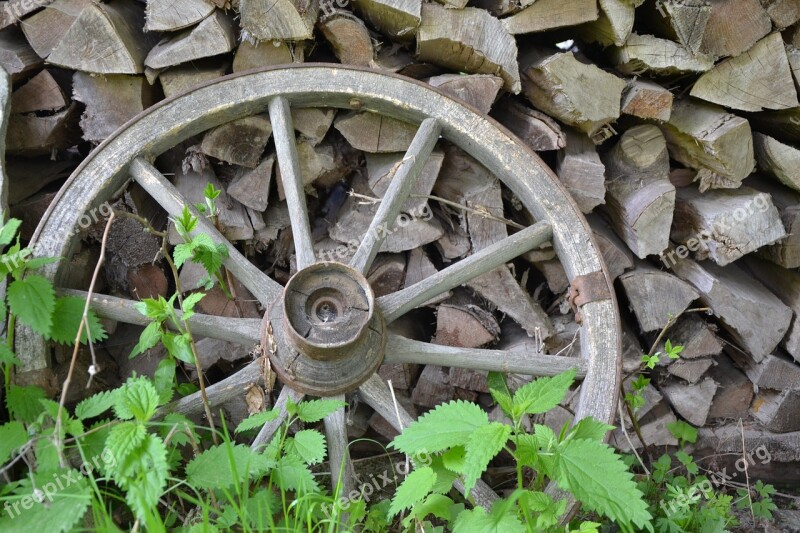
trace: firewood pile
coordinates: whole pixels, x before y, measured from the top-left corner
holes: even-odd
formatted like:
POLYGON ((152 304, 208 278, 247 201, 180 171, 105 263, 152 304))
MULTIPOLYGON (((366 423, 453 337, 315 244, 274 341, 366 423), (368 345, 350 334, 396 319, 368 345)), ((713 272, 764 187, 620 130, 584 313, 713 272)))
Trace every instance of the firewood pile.
MULTIPOLYGON (((291 63, 335 61, 420 79, 490 115, 514 133, 552 168, 590 222, 614 282, 624 319, 624 377, 636 372, 653 342, 662 353, 666 339, 685 347, 677 361, 662 356, 639 412, 642 436, 649 445, 677 444, 665 425, 679 417, 702 429, 700 447, 741 453, 740 417, 748 448, 766 444, 776 461, 799 461, 800 415, 800 327, 794 323, 800 310, 800 152, 792 143, 800 141, 800 0, 480 0, 353 0, 109 0, 11 0, 0 7, 0 64, 13 76, 12 114, 6 143, 11 214, 23 219, 26 239, 66 178, 86 154, 135 115, 159 101, 226 74, 291 63)), ((404 288, 534 222, 517 199, 469 154, 440 141, 368 277, 378 296, 404 288)), ((578 356, 579 326, 567 300, 568 280, 551 247, 534 251, 419 308, 392 327, 407 336, 455 347, 486 347, 578 356)), ((358 111, 305 109, 292 111, 318 258, 345 262, 351 257, 417 128, 401 121, 358 111)), ((284 283, 294 271, 292 237, 266 114, 221 125, 165 153, 156 164, 189 200, 202 203, 206 183, 221 188, 219 226, 256 264, 284 283)), ((114 226, 103 280, 105 291, 137 299, 171 292, 167 266, 158 255, 160 243, 127 218, 114 226)), ((398 401, 414 414, 456 397, 479 402, 496 415, 483 373, 432 366, 395 365, 380 370, 395 386, 398 401)), ((158 353, 132 363, 127 356, 139 331, 122 325, 103 351, 110 383, 132 371, 153 372, 158 353)), ((246 349, 207 338, 198 345, 213 380, 249 357, 246 349)), ((260 318, 263 314, 243 287, 234 284, 235 303, 214 292, 199 304, 209 314, 260 318)), ((98 256, 97 227, 88 230, 72 262, 70 285, 82 288, 98 256)), ((389 424, 362 404, 349 411, 350 436, 395 434, 389 424)), ((116 204, 166 228, 166 215, 135 186, 116 204)), ((188 263, 179 274, 184 292, 197 288, 205 272, 188 263)), ((570 404, 548 414, 544 422, 559 427, 570 417, 570 404)), ((617 430, 611 438, 622 449, 641 444, 634 433, 631 442, 617 430)), ((252 399, 243 399, 229 410, 244 417, 252 399)))

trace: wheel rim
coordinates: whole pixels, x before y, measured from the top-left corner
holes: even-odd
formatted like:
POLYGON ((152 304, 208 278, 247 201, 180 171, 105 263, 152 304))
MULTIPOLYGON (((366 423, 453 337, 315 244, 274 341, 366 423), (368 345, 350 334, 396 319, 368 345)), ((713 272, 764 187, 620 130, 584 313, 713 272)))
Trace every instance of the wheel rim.
MULTIPOLYGON (((38 255, 68 257, 75 242, 63 228, 76 228, 82 214, 112 198, 128 183, 130 173, 169 212, 184 204, 159 173, 147 161, 188 138, 226 122, 269 110, 274 132, 291 132, 285 135, 275 134, 276 150, 284 182, 300 273, 315 263, 309 235, 303 232, 302 221, 309 227, 302 187, 294 146, 289 107, 331 107, 372 111, 422 126, 408 151, 427 156, 440 135, 473 156, 509 188, 538 221, 547 221, 552 229, 552 242, 570 282, 600 273, 605 281, 604 297, 581 303, 581 359, 563 363, 548 357, 539 361, 511 360, 502 369, 546 375, 577 365, 583 378, 575 420, 589 416, 608 423, 614 419, 621 364, 620 321, 611 284, 587 224, 569 195, 545 164, 500 124, 427 85, 407 78, 339 65, 305 64, 247 72, 222 78, 166 100, 134 118, 93 151, 67 181, 43 217, 31 242, 38 255)), ((416 357, 447 357, 449 361, 470 361, 473 369, 499 355, 510 357, 507 352, 440 347, 423 351, 415 341, 388 336, 386 352, 395 358, 385 362, 414 362, 416 357)), ((386 385, 375 373, 365 381, 352 380, 344 387, 326 389, 336 397, 356 386, 368 403, 393 424, 404 427, 410 420, 408 413, 395 413, 386 385)), ((231 260, 230 272, 249 288, 267 309, 281 297, 282 289, 276 282, 266 283, 266 276, 243 257, 231 260)), ((46 368, 48 359, 44 340, 21 327, 18 331, 17 352, 27 354, 21 372, 46 368)), ((343 410, 325 419, 332 465, 338 465, 347 458, 343 410)), ((389 323, 409 308, 411 295, 399 292, 376 299, 379 312, 389 323)), ((522 244, 541 243, 542 227, 536 235, 531 227, 507 238, 520 240, 501 247, 507 253, 522 244)), ((359 249, 351 266, 363 273, 378 251, 374 243, 359 249)), ((98 296, 93 303, 112 315, 126 314, 130 323, 136 320, 111 298, 98 296)), ((46 267, 44 274, 58 285, 64 266, 64 261, 46 267)), ((231 324, 209 318, 208 331, 230 326, 251 332, 253 325, 231 324)), ((472 490, 477 502, 485 504, 493 498, 487 487, 480 485, 472 490)), ((269 423, 256 438, 256 445, 270 437, 269 423)), ((303 397, 285 389, 278 402, 303 397)), ((214 228, 201 223, 199 231, 214 234, 214 228)), ((375 216, 391 217, 391 205, 375 216)), ((268 313, 263 330, 276 323, 268 313)), ((343 483, 350 485, 347 466, 343 483)), ((438 364, 429 358, 424 364, 438 364)), ((460 265, 464 259, 442 272, 460 265)), ((305 389, 314 394, 324 391, 305 389)))

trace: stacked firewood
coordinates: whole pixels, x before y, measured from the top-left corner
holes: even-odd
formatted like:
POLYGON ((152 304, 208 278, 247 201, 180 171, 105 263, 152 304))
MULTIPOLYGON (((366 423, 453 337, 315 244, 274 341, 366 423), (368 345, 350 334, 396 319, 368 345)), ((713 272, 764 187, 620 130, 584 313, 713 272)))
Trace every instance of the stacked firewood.
MULTIPOLYGON (((640 410, 640 436, 650 445, 676 444, 665 425, 680 417, 701 428, 701 446, 741 450, 741 441, 731 438, 741 417, 747 442, 771 444, 783 460, 800 460, 781 443, 800 437, 800 331, 794 327, 800 308, 800 149, 792 144, 800 141, 800 0, 443 0, 437 3, 418 0, 109 0, 11 0, 0 8, 0 63, 12 76, 14 88, 7 145, 11 211, 24 219, 27 238, 62 182, 90 150, 137 114, 162 99, 228 74, 256 68, 315 61, 356 65, 421 79, 499 120, 550 166, 588 218, 615 284, 624 319, 624 376, 636 373, 652 343, 663 353, 665 339, 685 347, 679 359, 661 358, 640 410)), ((440 141, 403 211, 406 219, 389 234, 369 278, 379 296, 408 286, 533 222, 516 197, 469 154, 440 141)), ((486 347, 573 356, 579 353, 578 327, 566 298, 568 279, 551 248, 536 250, 417 309, 394 327, 405 335, 448 346, 486 347)), ((319 258, 346 262, 353 253, 415 132, 415 125, 367 113, 305 108, 292 111, 319 258)), ((207 182, 223 189, 218 220, 222 232, 280 282, 294 273, 291 233, 267 116, 257 115, 216 127, 160 157, 158 166, 190 201, 199 202, 207 182)), ((171 285, 155 244, 129 220, 115 227, 105 279, 109 291, 135 298, 167 293, 171 285)), ((492 409, 484 373, 442 367, 398 365, 380 371, 395 385, 398 401, 414 414, 453 398, 475 400, 492 409)), ((259 318, 261 313, 243 287, 235 287, 236 306, 223 297, 202 300, 203 312, 259 318)), ((352 436, 371 431, 391 438, 392 426, 362 405, 350 410, 352 436)), ((202 345, 206 364, 224 372, 247 352, 213 342, 202 345)), ((117 204, 164 227, 167 219, 134 187, 117 204)), ((180 272, 183 291, 197 288, 203 272, 189 264, 180 272)), ((89 236, 72 262, 89 265, 98 256, 89 236)), ((126 345, 106 348, 123 374, 128 367, 126 345)), ((570 417, 570 404, 544 420, 556 427, 570 417)), ((639 435, 614 433, 617 446, 639 445, 639 435)), ((73 285, 88 269, 77 268, 73 285)))

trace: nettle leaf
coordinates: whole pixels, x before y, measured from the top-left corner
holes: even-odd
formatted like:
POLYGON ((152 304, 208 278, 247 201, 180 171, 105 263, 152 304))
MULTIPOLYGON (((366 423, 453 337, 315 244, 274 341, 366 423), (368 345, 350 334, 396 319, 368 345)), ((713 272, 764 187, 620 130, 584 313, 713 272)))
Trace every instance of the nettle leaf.
POLYGON ((41 388, 34 386, 11 386, 7 392, 6 399, 6 404, 12 417, 17 420, 27 424, 32 423, 38 418, 41 413, 41 409, 40 400, 46 399, 46 394, 41 388))
POLYGON ((430 453, 435 453, 452 447, 466 444, 471 434, 479 428, 489 424, 488 415, 477 404, 461 401, 452 401, 436 407, 412 423, 391 443, 392 447, 407 454, 430 453))
POLYGON ((16 421, 12 421, 0 426, 0 465, 4 464, 12 455, 14 451, 22 446, 28 441, 29 437, 24 425, 20 422, 16 421))
POLYGON ((230 487, 237 483, 258 478, 268 471, 275 464, 265 456, 251 450, 248 446, 224 444, 210 448, 189 462, 186 467, 186 476, 189 483, 200 488, 211 489, 221 489, 230 487))
MULTIPOLYGON (((20 365, 21 361, 18 359, 14 353, 8 346, 5 342, 0 342, 0 364, 5 365, 20 365)), ((4 317, 0 317, 0 323, 4 323, 5 319, 4 317)), ((0 306, 0 310, 5 307, 0 306)))
POLYGON ((483 507, 476 507, 475 509, 462 511, 458 516, 453 526, 453 533, 525 533, 526 529, 516 516, 515 514, 507 513, 499 515, 494 515, 487 512, 483 507))
POLYGON ((134 418, 138 421, 145 422, 154 415, 159 403, 159 396, 157 391, 151 382, 146 377, 133 377, 128 379, 124 385, 118 389, 114 406, 115 412, 118 418, 125 420, 134 418))
POLYGON ((553 377, 541 377, 523 386, 516 391, 514 397, 514 418, 518 418, 524 414, 537 414, 547 412, 559 404, 564 398, 575 377, 575 370, 573 369, 553 377))
POLYGON ((432 515, 439 519, 449 523, 453 518, 453 507, 455 504, 452 499, 441 494, 430 494, 422 501, 414 505, 411 513, 403 519, 403 526, 408 527, 413 519, 422 520, 429 515, 432 515))
POLYGON ((456 473, 463 473, 465 464, 466 452, 464 446, 455 446, 441 454, 442 463, 445 468, 456 473))
MULTIPOLYGON (((57 299, 53 316, 53 322, 48 339, 62 344, 73 345, 82 320, 85 306, 85 299, 77 297, 61 297, 57 299)), ((85 325, 81 334, 81 343, 86 344, 88 333, 92 342, 98 342, 108 337, 97 315, 90 309, 87 316, 88 330, 85 325)))
POLYGON ((589 439, 577 439, 561 442, 556 449, 553 478, 561 488, 570 492, 588 509, 608 517, 618 523, 628 525, 632 522, 638 527, 653 530, 650 524, 651 516, 642 494, 638 489, 631 473, 618 455, 608 445, 589 439))
POLYGON ((280 414, 280 410, 272 409, 272 410, 256 413, 243 420, 240 423, 235 430, 236 433, 240 433, 246 431, 261 428, 266 423, 277 418, 280 414))
POLYGON ((76 405, 75 414, 79 419, 83 420, 96 417, 103 413, 112 407, 116 400, 117 389, 109 391, 103 391, 83 400, 76 405))
POLYGON ((296 405, 296 413, 298 418, 305 423, 313 423, 321 420, 338 409, 345 407, 348 403, 337 400, 322 399, 318 400, 303 401, 296 405))
POLYGON ((74 530, 84 516, 92 500, 92 491, 85 477, 75 470, 60 470, 48 474, 34 473, 35 486, 28 477, 18 482, 13 495, 5 496, 6 510, 0 514, 0 531, 17 532, 38 531, 52 533, 60 533, 74 530), (66 479, 71 482, 63 482, 63 489, 56 487, 56 490, 45 490, 49 487, 55 486, 54 479, 66 479), (37 487, 41 492, 41 498, 34 497, 37 487), (18 509, 17 513, 12 513, 13 509, 18 509))
POLYGON ((125 479, 118 480, 126 492, 126 501, 137 517, 142 518, 152 513, 164 491, 169 471, 167 460, 167 450, 162 440, 154 434, 147 434, 136 452, 135 466, 125 479))
POLYGON ((508 440, 511 432, 511 426, 497 422, 493 422, 486 426, 480 427, 471 434, 466 444, 466 453, 463 471, 464 477, 464 486, 467 491, 471 490, 487 467, 489 462, 493 458, 501 451, 508 440))
POLYGON ((158 365, 153 376, 154 386, 158 394, 159 400, 159 405, 163 405, 171 400, 174 394, 174 389, 176 370, 176 363, 174 359, 168 358, 163 358, 158 365))
POLYGON ((322 462, 325 457, 327 448, 324 436, 320 432, 313 430, 301 430, 295 434, 293 438, 287 439, 284 448, 287 454, 293 454, 300 458, 304 463, 310 465, 322 462))
POLYGON ((600 422, 591 417, 587 417, 582 419, 570 429, 568 434, 567 439, 590 439, 598 441, 602 441, 608 431, 613 430, 614 426, 600 422))
POLYGON ((498 372, 489 372, 487 380, 488 387, 494 400, 509 417, 512 416, 513 408, 513 403, 512 394, 507 385, 507 383, 504 375, 498 372))
POLYGON ((42 276, 35 275, 19 280, 15 280, 8 286, 7 299, 10 310, 25 324, 38 333, 47 336, 52 326, 53 316, 56 303, 55 292, 51 283, 42 276))
POLYGON ((150 322, 145 328, 140 335, 139 340, 131 352, 128 358, 133 358, 156 346, 161 339, 161 326, 159 322, 150 322))
POLYGON ((144 425, 129 421, 115 425, 112 427, 106 440, 106 448, 107 454, 114 458, 115 467, 111 471, 116 472, 122 472, 122 465, 135 450, 144 442, 147 432, 144 425))
POLYGON ((391 503, 389 511, 390 516, 394 516, 420 502, 430 493, 436 481, 436 474, 430 467, 422 467, 410 473, 397 489, 391 503))
POLYGON ((290 490, 300 493, 319 492, 320 489, 312 473, 304 463, 299 458, 292 455, 288 455, 279 459, 274 471, 275 479, 279 487, 283 490, 290 490))

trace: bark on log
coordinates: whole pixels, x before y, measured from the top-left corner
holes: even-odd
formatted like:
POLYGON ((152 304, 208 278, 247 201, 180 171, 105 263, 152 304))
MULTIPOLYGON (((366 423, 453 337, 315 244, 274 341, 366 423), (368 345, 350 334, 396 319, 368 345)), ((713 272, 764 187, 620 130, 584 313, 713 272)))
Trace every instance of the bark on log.
POLYGON ((371 38, 367 29, 363 22, 351 13, 344 11, 335 11, 321 20, 318 26, 324 37, 330 44, 336 57, 343 64, 349 64, 359 66, 370 67, 374 65, 375 52, 371 38))

